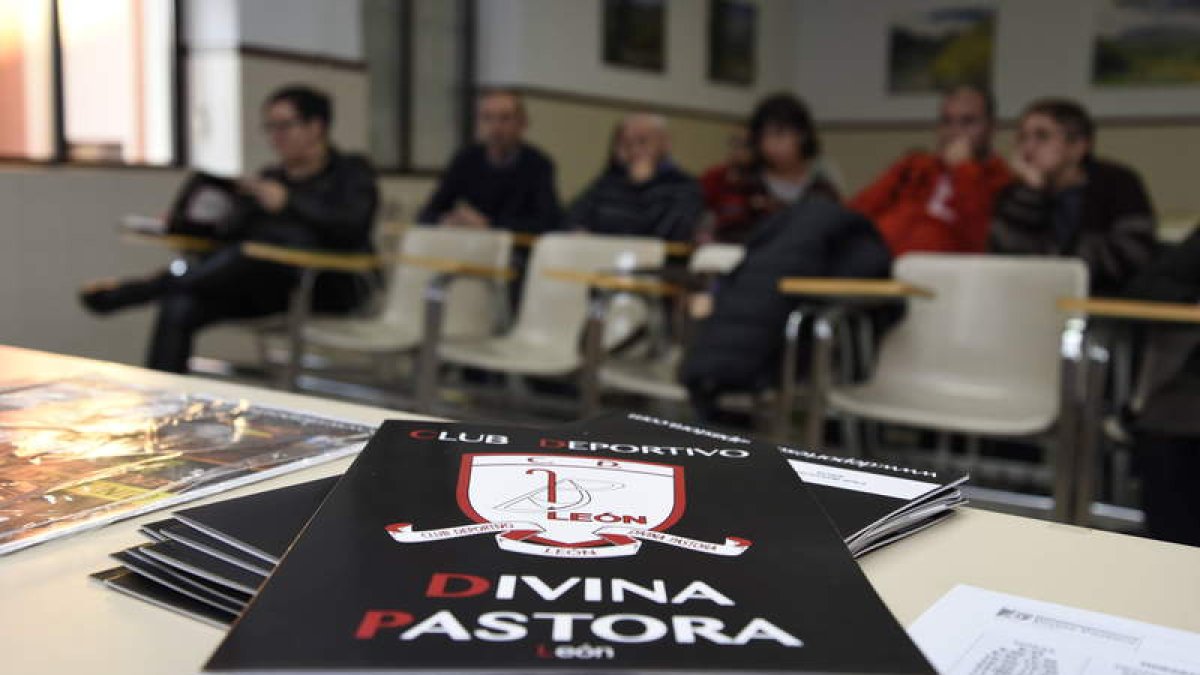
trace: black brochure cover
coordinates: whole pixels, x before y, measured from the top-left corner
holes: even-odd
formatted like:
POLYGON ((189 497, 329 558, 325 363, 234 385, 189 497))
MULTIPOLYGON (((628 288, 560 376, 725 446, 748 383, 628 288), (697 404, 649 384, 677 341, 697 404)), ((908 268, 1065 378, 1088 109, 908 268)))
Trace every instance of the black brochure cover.
POLYGON ((876 595, 822 512, 777 453, 732 445, 685 448, 668 455, 650 453, 636 433, 610 439, 498 426, 387 422, 327 498, 205 668, 217 672, 382 671, 405 672, 796 672, 931 673, 932 669, 876 595))

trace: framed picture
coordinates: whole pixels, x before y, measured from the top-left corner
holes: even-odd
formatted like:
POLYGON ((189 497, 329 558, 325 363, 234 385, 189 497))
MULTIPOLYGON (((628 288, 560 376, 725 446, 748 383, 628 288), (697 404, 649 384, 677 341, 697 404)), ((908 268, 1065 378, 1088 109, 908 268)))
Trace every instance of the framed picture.
POLYGON ((757 6, 746 0, 711 0, 709 8, 708 29, 709 40, 708 59, 708 73, 711 80, 718 82, 746 86, 754 83, 756 71, 757 6))
POLYGON ((989 89, 992 78, 992 59, 995 29, 995 12, 992 8, 973 5, 943 7, 915 13, 894 19, 889 28, 889 49, 888 80, 890 93, 897 94, 932 93, 961 84, 973 84, 989 89))
POLYGON ((1092 83, 1099 87, 1126 87, 1156 85, 1200 85, 1200 2, 1183 2, 1171 0, 1100 0, 1096 20, 1096 32, 1093 43, 1092 83))
POLYGON ((603 0, 603 61, 608 64, 662 73, 665 67, 665 19, 666 11, 665 0, 603 0))

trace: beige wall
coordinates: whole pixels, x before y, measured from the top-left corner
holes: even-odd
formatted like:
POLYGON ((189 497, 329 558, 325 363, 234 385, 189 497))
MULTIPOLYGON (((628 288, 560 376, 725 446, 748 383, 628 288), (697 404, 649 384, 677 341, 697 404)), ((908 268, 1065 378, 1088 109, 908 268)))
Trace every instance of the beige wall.
MULTIPOLYGON (((606 161, 611 132, 622 116, 639 108, 562 99, 531 94, 526 97, 531 123, 528 139, 549 154, 556 161, 560 196, 567 203, 599 173, 606 161)), ((680 165, 689 172, 698 173, 724 157, 727 138, 732 125, 715 117, 668 114, 673 153, 680 165)))
POLYGON ((77 289, 82 282, 97 277, 145 272, 162 266, 168 260, 165 252, 154 247, 125 242, 116 234, 119 218, 128 213, 159 214, 183 177, 183 172, 167 170, 119 170, 44 168, 0 169, 0 317, 0 344, 9 344, 136 364, 141 364, 152 315, 149 310, 138 310, 100 319, 88 315, 77 302, 77 289))

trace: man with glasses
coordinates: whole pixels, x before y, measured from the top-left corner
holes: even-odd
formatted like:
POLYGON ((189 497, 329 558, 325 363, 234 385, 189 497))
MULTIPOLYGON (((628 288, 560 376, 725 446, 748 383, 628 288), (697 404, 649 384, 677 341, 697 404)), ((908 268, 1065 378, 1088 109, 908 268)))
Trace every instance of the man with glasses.
POLYGON ((419 213, 418 220, 424 224, 481 229, 496 228, 538 234, 557 228, 561 220, 561 209, 555 188, 554 163, 540 151, 523 141, 528 122, 523 102, 518 93, 496 88, 479 93, 476 105, 478 141, 461 150, 455 155, 428 203, 419 213))
POLYGON ((1045 99, 1031 103, 1020 119, 1012 168, 1018 180, 998 197, 990 244, 993 251, 1003 253, 1072 256, 1081 258, 1089 268, 1092 294, 1109 295, 1117 293, 1153 256, 1155 245, 1155 220, 1150 200, 1137 174, 1125 166, 1094 158, 1095 124, 1085 109, 1077 103, 1063 99, 1045 99))
POLYGON ((994 199, 997 194, 1012 179, 1003 161, 992 153, 991 142, 994 129, 995 105, 991 95, 978 87, 963 85, 952 90, 942 99, 937 132, 936 152, 914 152, 900 160, 852 200, 848 206, 873 220, 895 257, 915 251, 978 253, 986 249, 994 199))
MULTIPOLYGON (((240 250, 241 241, 256 241, 289 246, 353 252, 371 252, 371 232, 378 200, 374 171, 366 159, 337 151, 329 142, 332 108, 329 97, 307 86, 290 86, 271 95, 262 107, 263 129, 279 161, 254 176, 237 181, 236 214, 220 234, 227 244, 189 265, 178 266, 138 279, 93 281, 80 292, 86 308, 103 315, 122 308, 158 301, 160 306, 147 357, 147 367, 173 372, 186 372, 194 335, 202 328, 222 320, 263 316, 284 311, 299 277, 296 269, 247 258, 240 250)), ((354 275, 326 273, 317 279, 314 290, 314 309, 329 312, 344 312, 359 306, 367 297, 370 281, 354 275)))

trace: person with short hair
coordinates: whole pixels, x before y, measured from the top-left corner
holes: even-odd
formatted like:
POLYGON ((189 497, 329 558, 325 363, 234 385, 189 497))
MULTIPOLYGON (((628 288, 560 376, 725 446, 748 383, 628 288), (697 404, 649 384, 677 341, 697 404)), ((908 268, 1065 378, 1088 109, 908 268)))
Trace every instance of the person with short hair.
POLYGON ((1066 99, 1049 98, 1036 101, 1026 108, 1019 122, 1015 152, 1010 165, 1018 179, 997 199, 990 243, 991 250, 998 253, 1080 257, 1088 266, 1093 295, 1116 294, 1152 257, 1156 248, 1155 219, 1151 202, 1137 173, 1128 167, 1094 157, 1095 123, 1080 104, 1066 99))
POLYGON ((481 229, 494 228, 536 234, 556 229, 561 223, 561 209, 555 185, 555 168, 552 160, 524 140, 528 119, 522 97, 514 91, 502 89, 488 89, 479 94, 476 101, 477 141, 461 150, 454 156, 431 197, 418 216, 420 223, 481 229))
POLYGON ((995 197, 1012 179, 1004 162, 991 151, 995 121, 995 102, 988 92, 975 86, 963 85, 950 90, 942 99, 937 130, 937 148, 935 152, 914 152, 903 158, 851 200, 850 207, 872 219, 895 257, 911 252, 981 253, 986 250, 995 197))
MULTIPOLYGON (((762 100, 752 113, 746 134, 747 158, 745 169, 736 174, 732 166, 724 175, 723 190, 717 206, 713 240, 729 243, 744 243, 763 219, 775 212, 798 201, 809 192, 822 194, 836 201, 840 200, 839 192, 820 157, 820 142, 811 114, 804 102, 790 94, 775 94, 762 100)), ((714 179, 710 171, 702 179, 710 209, 714 209, 714 179)))
MULTIPOLYGON (((242 254, 240 242, 249 241, 351 252, 371 252, 371 233, 378 201, 375 171, 363 157, 339 152, 330 142, 333 107, 327 95, 307 86, 293 85, 274 92, 262 106, 263 130, 280 162, 238 182, 239 198, 238 218, 222 245, 193 264, 161 271, 144 278, 94 281, 81 289, 81 300, 87 308, 99 314, 156 301, 160 304, 146 359, 147 367, 171 372, 186 373, 195 334, 204 327, 223 320, 264 316, 284 311, 300 278, 297 269, 253 259, 242 254)), ((373 282, 359 275, 326 273, 318 277, 314 289, 314 308, 327 312, 348 312, 362 305, 368 296, 373 282)))
POLYGON ((606 234, 656 237, 664 240, 685 242, 691 241, 703 214, 704 204, 699 182, 676 166, 669 154, 669 136, 665 119, 657 115, 638 113, 627 116, 620 124, 615 139, 615 153, 605 171, 590 184, 571 206, 567 215, 567 223, 570 227, 606 234))

